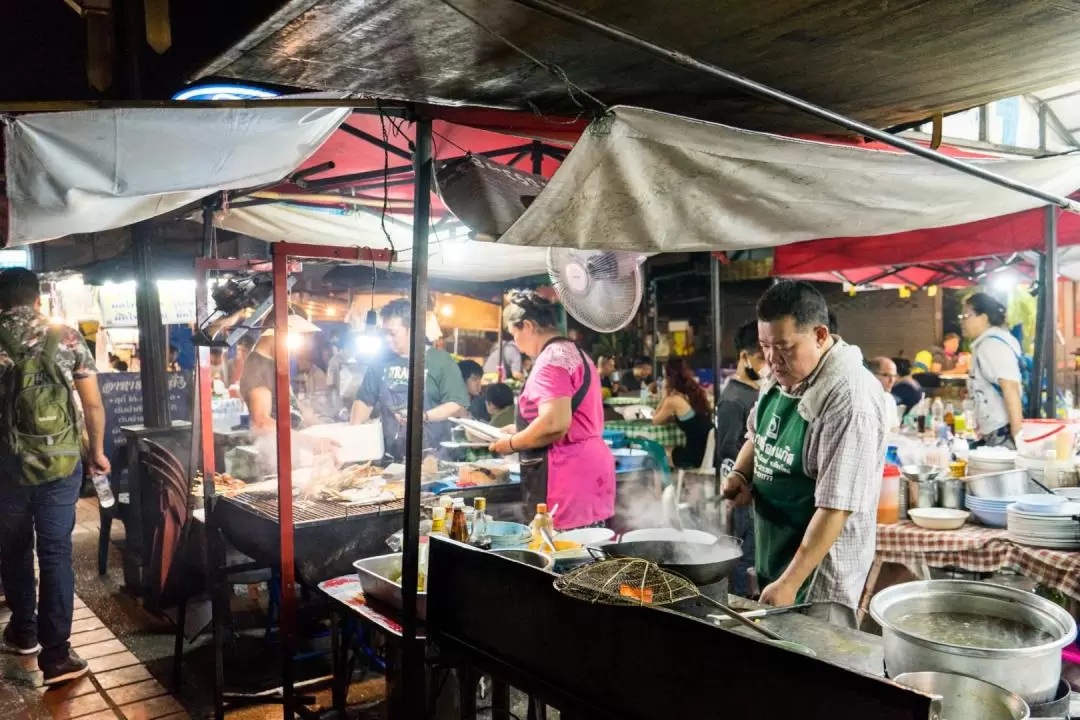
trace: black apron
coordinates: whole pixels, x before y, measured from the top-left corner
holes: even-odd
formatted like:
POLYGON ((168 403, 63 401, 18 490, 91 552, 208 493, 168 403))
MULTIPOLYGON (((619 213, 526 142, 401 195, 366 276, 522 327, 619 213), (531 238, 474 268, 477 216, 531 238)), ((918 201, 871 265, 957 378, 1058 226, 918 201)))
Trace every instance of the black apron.
MULTIPOLYGON (((546 503, 548 482, 548 447, 519 451, 521 471, 521 484, 523 500, 523 511, 522 516, 527 518, 534 513, 537 503, 546 503)), ((584 365, 583 383, 571 398, 571 410, 572 416, 584 400, 591 384, 592 374, 589 363, 583 352, 575 345, 584 365)), ((523 431, 529 424, 522 415, 519 402, 515 417, 517 431, 523 431)), ((562 336, 550 339, 544 346, 541 352, 554 342, 573 342, 562 336)))
MULTIPOLYGON (((377 396, 378 416, 382 425, 385 453, 396 462, 404 462, 408 413, 408 401, 409 367, 406 360, 405 364, 396 363, 384 366, 377 396)), ((440 450, 440 443, 450 437, 450 421, 428 421, 423 423, 423 453, 440 450)), ((425 413, 431 409, 431 401, 427 392, 427 373, 425 373, 423 392, 423 406, 425 413)))

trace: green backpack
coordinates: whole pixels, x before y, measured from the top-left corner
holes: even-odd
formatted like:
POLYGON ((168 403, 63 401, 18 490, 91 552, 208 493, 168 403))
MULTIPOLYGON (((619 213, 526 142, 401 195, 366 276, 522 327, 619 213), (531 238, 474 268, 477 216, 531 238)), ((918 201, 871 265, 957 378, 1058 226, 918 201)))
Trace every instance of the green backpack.
POLYGON ((81 436, 72 389, 55 360, 61 332, 50 328, 42 350, 28 349, 17 342, 5 328, 0 327, 0 347, 7 353, 13 364, 2 377, 3 400, 0 404, 0 452, 6 461, 13 461, 11 469, 20 485, 40 485, 68 477, 73 474, 81 459, 81 436))

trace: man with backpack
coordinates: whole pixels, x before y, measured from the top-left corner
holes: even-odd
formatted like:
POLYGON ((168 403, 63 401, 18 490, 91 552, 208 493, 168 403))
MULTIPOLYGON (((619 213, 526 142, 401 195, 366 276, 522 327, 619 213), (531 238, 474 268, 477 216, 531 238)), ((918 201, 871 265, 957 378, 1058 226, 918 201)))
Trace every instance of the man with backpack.
POLYGON ((12 616, 2 635, 4 651, 26 656, 40 652, 38 662, 46 685, 55 685, 87 674, 87 663, 71 650, 69 640, 73 617, 74 579, 71 536, 82 479, 81 421, 75 401, 76 393, 82 405, 89 442, 88 461, 94 473, 108 473, 111 467, 103 452, 104 410, 96 378, 94 359, 79 332, 68 327, 52 325, 40 312, 40 286, 35 273, 14 267, 0 272, 0 497, 0 571, 12 616), (39 596, 36 600, 33 556, 35 537, 41 575, 39 596))

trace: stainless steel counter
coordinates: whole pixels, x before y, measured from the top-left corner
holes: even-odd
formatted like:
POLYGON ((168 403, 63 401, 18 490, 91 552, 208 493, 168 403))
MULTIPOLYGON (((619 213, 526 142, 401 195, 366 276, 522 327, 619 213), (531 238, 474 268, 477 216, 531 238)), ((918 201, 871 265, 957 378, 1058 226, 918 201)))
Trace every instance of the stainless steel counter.
MULTIPOLYGON (((882 637, 840 627, 804 615, 795 611, 758 620, 762 625, 787 640, 804 645, 814 650, 818 659, 868 675, 884 677, 884 663, 882 637)), ((703 618, 709 614, 721 614, 720 610, 709 604, 697 601, 678 605, 677 609, 703 618)), ((749 610, 765 607, 757 603, 731 595, 728 604, 735 609, 749 610)), ((722 625, 727 629, 759 639, 763 637, 733 621, 722 625)))

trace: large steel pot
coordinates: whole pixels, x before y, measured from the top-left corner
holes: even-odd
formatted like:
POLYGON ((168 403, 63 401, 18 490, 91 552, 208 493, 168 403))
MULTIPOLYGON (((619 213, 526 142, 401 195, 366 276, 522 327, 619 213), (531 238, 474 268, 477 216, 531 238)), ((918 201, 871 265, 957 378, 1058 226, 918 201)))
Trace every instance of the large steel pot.
POLYGON ((909 672, 932 671, 959 673, 982 679, 1019 695, 1030 704, 1047 702, 1055 698, 1061 673, 1061 650, 1075 639, 1077 630, 1075 621, 1065 610, 1031 593, 988 583, 952 580, 936 580, 907 583, 890 587, 874 597, 870 604, 870 614, 883 630, 885 666, 890 677, 909 672), (992 649, 965 647, 916 636, 894 626, 893 621, 908 613, 953 612, 992 616, 1026 624, 1050 634, 1054 639, 1041 645, 1016 649, 992 649))
POLYGON ((932 711, 931 718, 966 718, 982 720, 1029 720, 1030 708, 1021 697, 1002 688, 975 678, 957 674, 936 672, 903 673, 895 678, 896 683, 939 697, 940 708, 939 715, 932 711))

